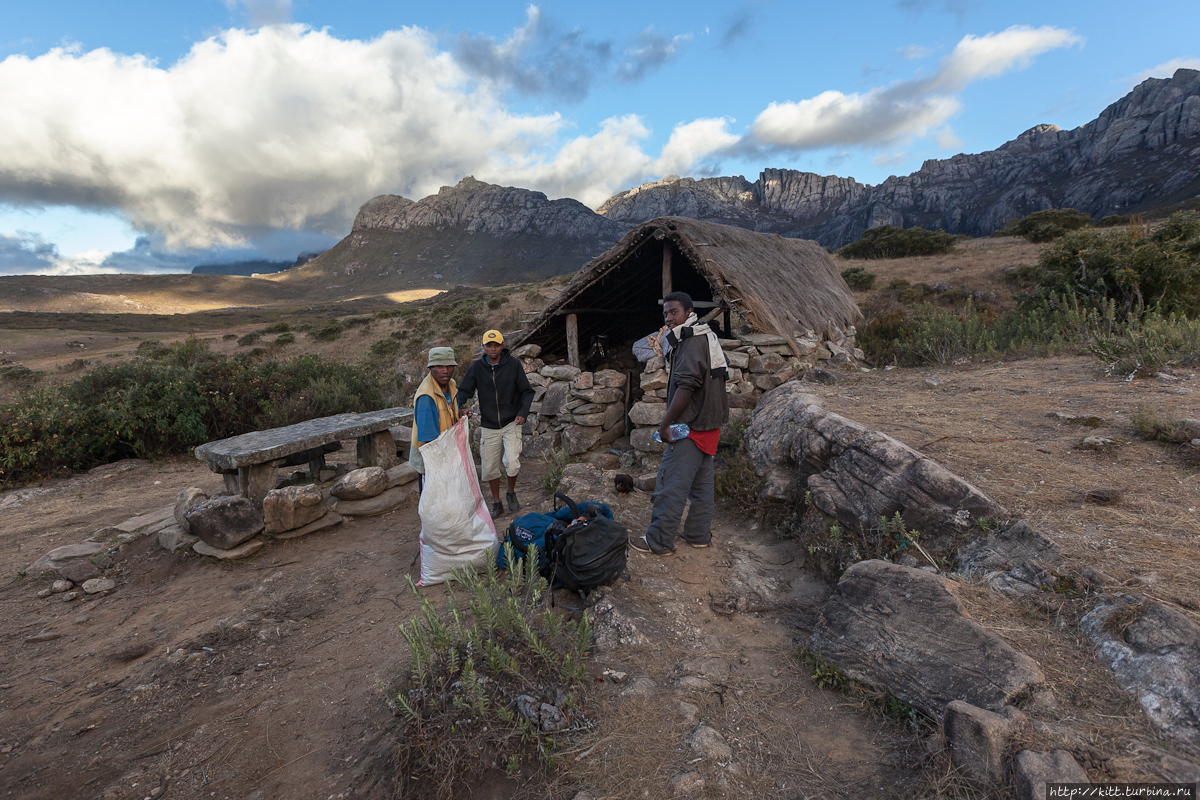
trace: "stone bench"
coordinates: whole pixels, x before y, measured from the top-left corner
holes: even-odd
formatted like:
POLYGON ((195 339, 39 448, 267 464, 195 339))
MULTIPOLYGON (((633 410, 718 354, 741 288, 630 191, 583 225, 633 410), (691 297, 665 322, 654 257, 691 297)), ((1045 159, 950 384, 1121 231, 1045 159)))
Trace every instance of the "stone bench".
POLYGON ((308 463, 312 474, 316 476, 324 465, 324 454, 340 449, 340 440, 357 437, 357 466, 379 466, 386 470, 398 462, 396 441, 389 428, 411 422, 413 410, 399 407, 372 412, 339 414, 273 429, 257 431, 204 444, 194 450, 196 458, 208 463, 210 470, 223 475, 227 488, 260 504, 268 492, 275 488, 275 472, 278 467, 308 463))

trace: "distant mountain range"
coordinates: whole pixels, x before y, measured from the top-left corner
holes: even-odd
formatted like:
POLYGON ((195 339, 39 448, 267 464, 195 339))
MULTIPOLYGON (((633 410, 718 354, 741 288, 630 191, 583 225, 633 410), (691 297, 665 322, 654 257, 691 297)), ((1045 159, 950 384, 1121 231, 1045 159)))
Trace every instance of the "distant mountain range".
POLYGON ((869 186, 848 178, 768 168, 753 183, 740 176, 697 179, 671 177, 619 193, 594 212, 573 199, 550 200, 539 192, 484 183, 469 177, 417 202, 394 195, 377 196, 363 205, 348 236, 326 252, 276 279, 314 284, 328 290, 391 292, 411 288, 510 283, 572 272, 616 242, 633 225, 663 215, 683 216, 812 240, 833 248, 858 239, 866 229, 884 224, 938 228, 957 234, 986 236, 1010 220, 1041 209, 1073 207, 1098 217, 1116 213, 1164 214, 1180 208, 1200 208, 1200 71, 1180 69, 1169 79, 1148 79, 1085 125, 1066 132, 1053 125, 1038 125, 993 151, 926 162, 917 172, 869 186))
POLYGON ((302 254, 294 261, 249 260, 224 264, 214 264, 198 265, 192 269, 192 274, 204 274, 250 276, 257 274, 261 275, 277 273, 306 263, 316 257, 320 253, 313 252, 302 254))

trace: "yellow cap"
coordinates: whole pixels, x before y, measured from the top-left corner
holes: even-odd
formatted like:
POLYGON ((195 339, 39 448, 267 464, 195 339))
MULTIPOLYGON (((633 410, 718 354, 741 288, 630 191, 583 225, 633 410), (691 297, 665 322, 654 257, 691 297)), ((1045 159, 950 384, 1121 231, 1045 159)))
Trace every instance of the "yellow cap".
POLYGON ((484 344, 491 343, 497 343, 502 344, 504 340, 502 334, 497 330, 488 330, 483 336, 482 340, 484 344))

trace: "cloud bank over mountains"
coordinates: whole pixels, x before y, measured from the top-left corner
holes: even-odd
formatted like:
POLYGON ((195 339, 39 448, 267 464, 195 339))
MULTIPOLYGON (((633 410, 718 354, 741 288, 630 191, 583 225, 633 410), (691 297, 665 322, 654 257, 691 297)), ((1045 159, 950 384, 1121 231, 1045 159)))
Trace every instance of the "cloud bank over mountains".
MULTIPOLYGON (((679 122, 657 154, 647 150, 650 131, 637 113, 615 114, 592 131, 578 134, 563 113, 518 113, 507 100, 510 91, 570 100, 599 80, 639 81, 688 47, 690 37, 644 30, 623 47, 557 28, 531 6, 526 24, 503 41, 465 34, 443 48, 430 32, 410 26, 366 40, 345 39, 289 21, 291 2, 229 0, 264 27, 228 30, 194 45, 186 57, 166 67, 139 55, 59 47, 37 57, 9 56, 0 65, 0 203, 116 209, 162 253, 245 248, 273 231, 306 231, 317 237, 344 235, 362 201, 385 192, 420 198, 466 175, 577 198, 594 207, 618 191, 665 174, 703 174, 718 169, 721 158, 750 153, 793 153, 832 147, 880 148, 931 135, 952 143, 949 121, 962 108, 958 95, 971 83, 1025 67, 1040 54, 1081 42, 1071 31, 1022 26, 961 40, 932 73, 857 93, 827 91, 810 98, 772 102, 741 132, 727 116, 679 122)), ((0 274, 18 260, 55 264, 43 242, 5 237, 0 243, 0 274)))

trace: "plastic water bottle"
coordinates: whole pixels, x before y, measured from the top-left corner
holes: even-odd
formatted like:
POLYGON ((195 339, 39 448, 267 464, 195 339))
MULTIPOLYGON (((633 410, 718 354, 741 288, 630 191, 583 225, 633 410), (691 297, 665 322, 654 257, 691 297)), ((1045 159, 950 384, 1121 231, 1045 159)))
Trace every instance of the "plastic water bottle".
MULTIPOLYGON (((672 442, 676 442, 688 436, 690 429, 688 425, 684 423, 677 423, 669 426, 669 431, 672 442)), ((651 437, 656 441, 663 442, 657 429, 651 437)))

